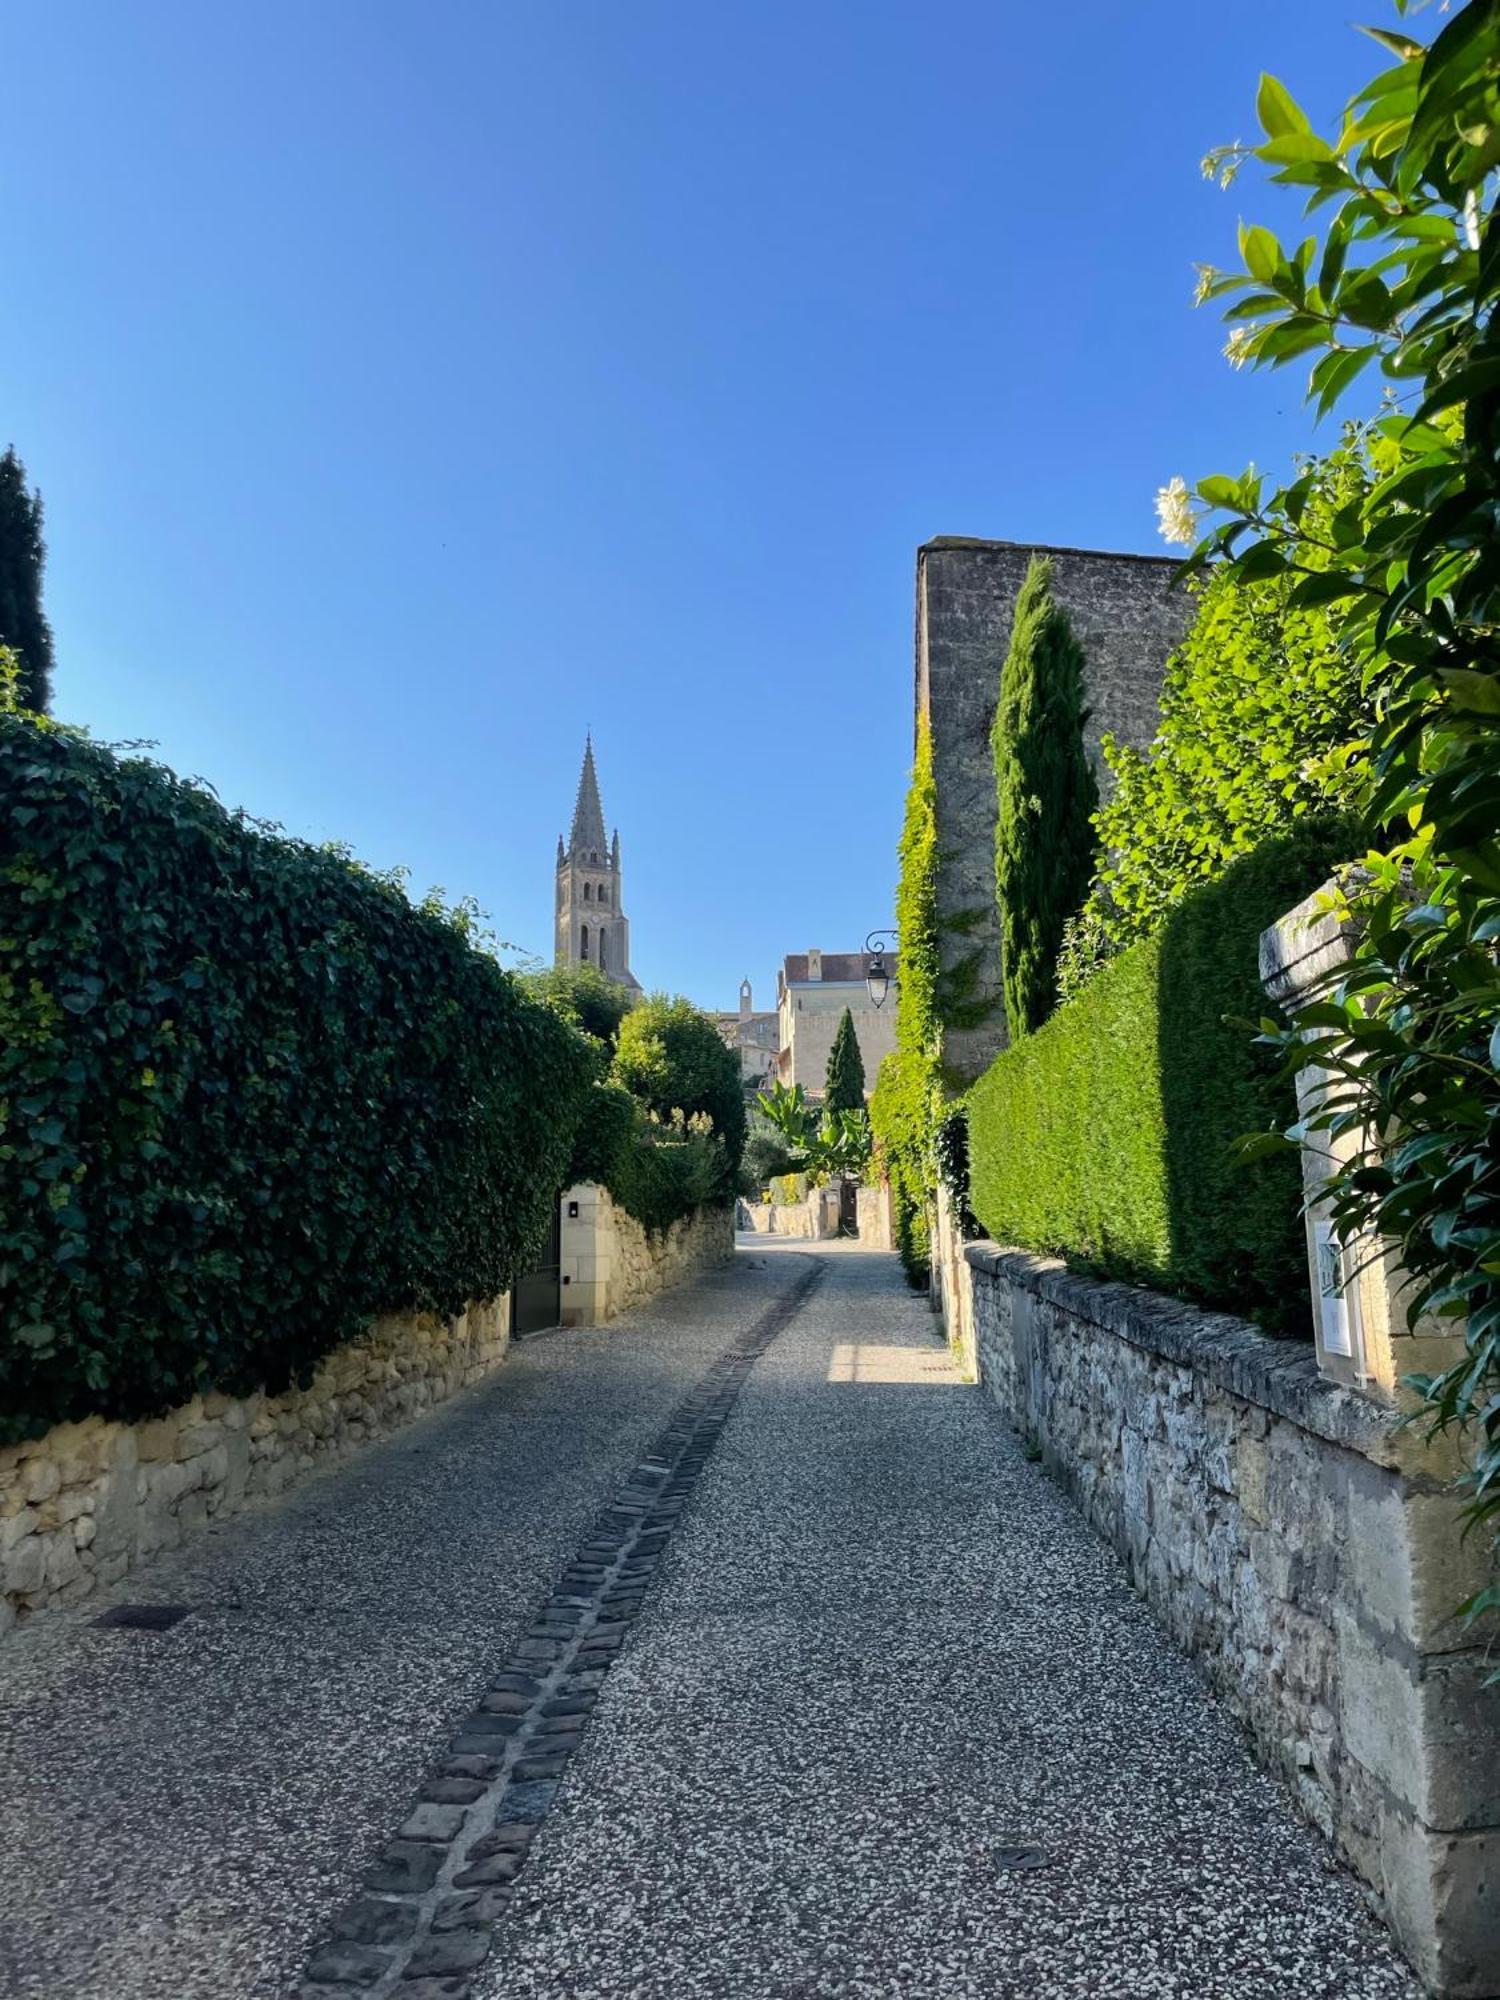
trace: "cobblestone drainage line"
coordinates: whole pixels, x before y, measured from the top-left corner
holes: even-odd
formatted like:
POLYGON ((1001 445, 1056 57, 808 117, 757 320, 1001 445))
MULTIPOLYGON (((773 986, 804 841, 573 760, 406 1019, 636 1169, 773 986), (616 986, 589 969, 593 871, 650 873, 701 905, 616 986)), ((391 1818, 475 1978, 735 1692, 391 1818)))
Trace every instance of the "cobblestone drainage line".
POLYGON ((668 1538, 755 1362, 797 1313, 824 1271, 820 1262, 810 1268, 708 1368, 598 1518, 522 1637, 421 1788, 412 1812, 363 1877, 367 1892, 338 1913, 329 1937, 310 1956, 296 2000, 443 2000, 464 2000, 507 1907, 528 1848, 554 1797, 611 1665, 662 1559, 668 1538))

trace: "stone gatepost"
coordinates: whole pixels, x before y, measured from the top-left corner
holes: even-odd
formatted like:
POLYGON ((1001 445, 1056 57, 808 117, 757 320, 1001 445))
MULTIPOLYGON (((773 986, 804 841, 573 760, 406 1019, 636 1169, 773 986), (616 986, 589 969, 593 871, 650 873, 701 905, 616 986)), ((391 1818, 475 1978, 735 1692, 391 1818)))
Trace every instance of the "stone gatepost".
POLYGON ((581 1183, 567 1189, 562 1197, 560 1235, 560 1324, 565 1327, 592 1327, 603 1323, 609 1318, 609 1297, 615 1246, 612 1205, 605 1189, 593 1183, 581 1183))
MULTIPOLYGON (((1431 1992, 1470 1997, 1500 1995, 1500 1687, 1484 1684, 1500 1662, 1500 1632, 1460 1626, 1453 1608, 1490 1580, 1492 1559, 1481 1535, 1464 1539, 1463 1503, 1452 1487, 1462 1465, 1459 1439, 1427 1440, 1410 1418, 1417 1402, 1403 1378, 1441 1369, 1463 1346, 1450 1321, 1408 1321, 1409 1281, 1389 1243, 1337 1241, 1322 1191, 1335 1159, 1348 1159, 1369 1136, 1312 1134, 1303 1154, 1309 1269, 1317 1359, 1323 1377, 1386 1415, 1349 1467, 1342 1567, 1350 1589, 1337 1611, 1333 1677, 1350 1817, 1339 1829, 1340 1844, 1378 1889, 1390 1920, 1431 1992)), ((1266 993, 1287 1012, 1328 993, 1351 954, 1352 931, 1331 881, 1273 926, 1261 939, 1261 974, 1266 993)), ((1306 1116, 1325 1104, 1332 1076, 1310 1064, 1298 1077, 1299 1106, 1306 1116)))

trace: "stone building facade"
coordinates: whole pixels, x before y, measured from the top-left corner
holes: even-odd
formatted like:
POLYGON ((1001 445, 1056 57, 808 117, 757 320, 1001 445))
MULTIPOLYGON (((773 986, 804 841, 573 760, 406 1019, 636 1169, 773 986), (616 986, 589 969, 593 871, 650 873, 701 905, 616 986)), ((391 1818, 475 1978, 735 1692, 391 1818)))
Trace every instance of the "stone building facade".
POLYGON ((558 837, 555 900, 555 962, 558 966, 591 965, 611 980, 639 993, 640 987, 630 968, 630 925, 624 914, 619 832, 608 841, 590 737, 586 746, 568 844, 558 837))
POLYGON ((1105 777, 1099 739, 1107 733, 1139 749, 1149 744, 1157 726, 1159 694, 1167 657, 1188 629, 1192 601, 1174 582, 1176 559, 940 536, 917 552, 915 712, 930 723, 937 808, 938 860, 937 898, 944 974, 964 998, 965 1025, 945 1029, 943 1058, 955 1081, 974 1081, 1006 1042, 994 886, 995 785, 990 736, 1015 599, 1034 555, 1051 557, 1055 592, 1085 653, 1089 715, 1084 739, 1102 781, 1105 777))
POLYGON ((864 980, 872 954, 811 952, 787 955, 778 974, 779 1049, 777 1075, 786 1086, 801 1085, 811 1098, 823 1095, 828 1060, 846 1006, 851 1013, 864 1067, 867 1096, 873 1090, 881 1061, 895 1049, 896 960, 892 954, 885 954, 892 976, 888 997, 879 1009, 872 1003, 864 980))
POLYGON ((776 1011, 755 1011, 751 981, 746 977, 740 985, 738 1012, 719 1012, 712 1017, 724 1042, 738 1056, 743 1084, 749 1089, 759 1089, 778 1074, 779 1041, 779 1018, 776 1011))

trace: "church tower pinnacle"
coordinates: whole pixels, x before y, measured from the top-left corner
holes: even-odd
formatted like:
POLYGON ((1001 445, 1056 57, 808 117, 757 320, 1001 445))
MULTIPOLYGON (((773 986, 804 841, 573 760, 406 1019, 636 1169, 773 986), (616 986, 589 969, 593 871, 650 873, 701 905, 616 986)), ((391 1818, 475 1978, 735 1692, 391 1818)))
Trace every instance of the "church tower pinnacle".
POLYGON ((568 843, 559 838, 555 898, 555 963, 559 966, 589 964, 614 982, 640 992, 629 965, 629 924, 623 912, 619 830, 608 840, 590 735, 587 739, 568 843))

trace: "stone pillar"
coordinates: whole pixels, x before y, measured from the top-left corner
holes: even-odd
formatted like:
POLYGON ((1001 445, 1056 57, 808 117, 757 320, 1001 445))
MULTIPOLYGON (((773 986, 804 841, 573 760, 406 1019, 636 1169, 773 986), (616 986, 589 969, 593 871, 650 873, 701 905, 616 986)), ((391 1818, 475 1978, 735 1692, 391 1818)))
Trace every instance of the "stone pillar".
MULTIPOLYGON (((1485 1684, 1494 1665, 1495 1621, 1465 1628, 1453 1617, 1455 1607, 1492 1579, 1486 1536, 1464 1537, 1464 1506, 1452 1483, 1463 1468, 1463 1440, 1455 1434, 1426 1443, 1419 1426, 1400 1427, 1395 1413, 1416 1403, 1402 1378, 1443 1368, 1463 1345, 1452 1321, 1407 1319, 1410 1282, 1391 1246, 1377 1239, 1339 1245, 1321 1194, 1334 1164, 1365 1148, 1369 1133, 1313 1134, 1302 1154, 1318 1369, 1329 1380, 1391 1411, 1383 1478, 1371 1470, 1352 1486, 1346 1529, 1350 1595, 1337 1613, 1334 1676, 1352 1794, 1363 1794, 1363 1828, 1342 1844, 1380 1891, 1396 1931, 1431 1992, 1454 1996, 1500 1995, 1500 1687, 1485 1684)), ((1329 882, 1262 935, 1261 972, 1267 994, 1288 1012, 1329 991, 1351 955, 1352 927, 1337 911, 1336 884, 1329 882)), ((1298 1075, 1299 1106, 1305 1117, 1324 1105, 1333 1077, 1311 1064, 1298 1075)))
MULTIPOLYGON (((1315 1340, 1320 1369, 1327 1377, 1394 1406, 1411 1402, 1401 1383, 1407 1374, 1437 1372, 1462 1352, 1463 1340, 1450 1319, 1422 1318, 1409 1325, 1410 1282, 1389 1245, 1370 1239, 1341 1246, 1333 1234, 1329 1204, 1318 1196, 1334 1168, 1367 1147, 1368 1132, 1313 1133, 1303 1150, 1307 1238, 1315 1340)), ((1339 916, 1337 884, 1330 880, 1261 936, 1261 980, 1270 998, 1288 1014, 1329 993, 1352 953, 1352 924, 1339 916)), ((1298 1073, 1298 1109, 1308 1118, 1324 1105, 1333 1077, 1313 1065, 1298 1073)))
POLYGON ((609 1319, 609 1284, 613 1275, 614 1245, 612 1206, 607 1192, 595 1183, 581 1183, 566 1190, 562 1198, 560 1243, 561 1325, 565 1327, 596 1326, 609 1319))

